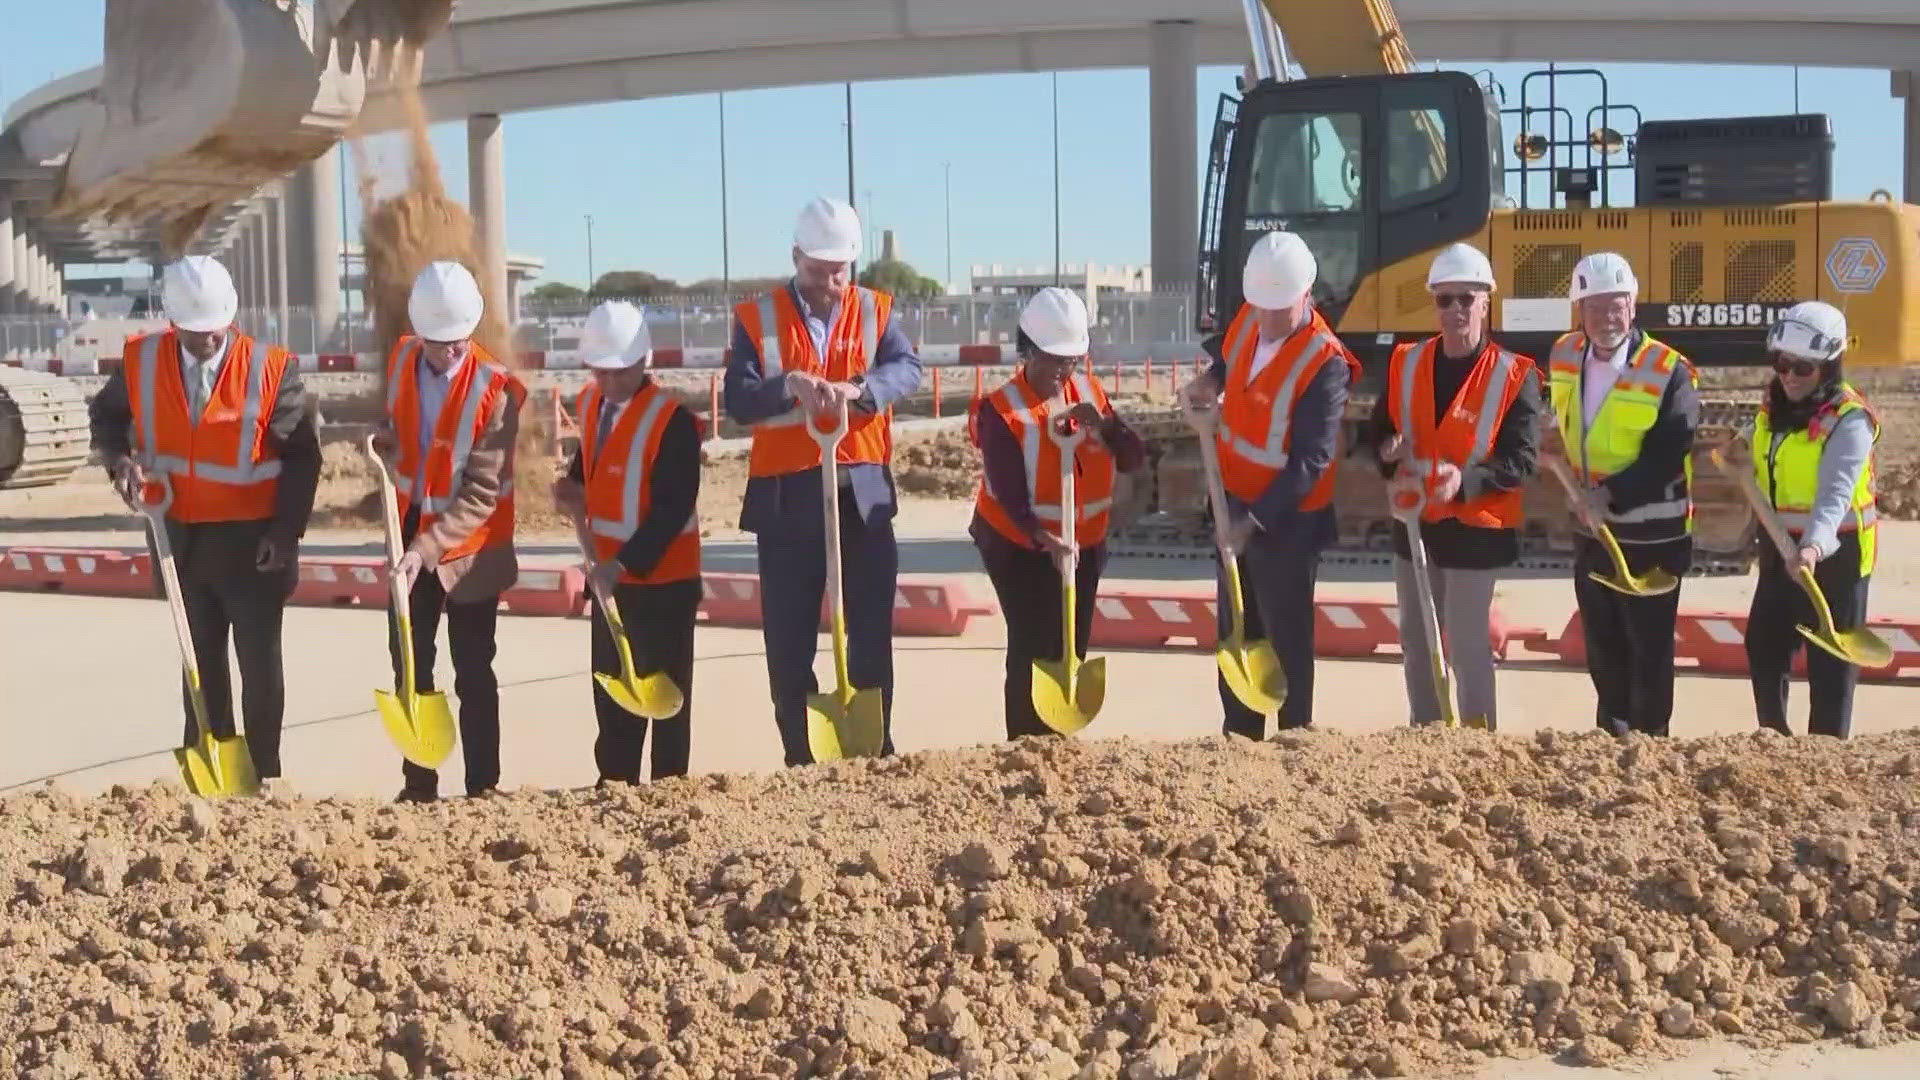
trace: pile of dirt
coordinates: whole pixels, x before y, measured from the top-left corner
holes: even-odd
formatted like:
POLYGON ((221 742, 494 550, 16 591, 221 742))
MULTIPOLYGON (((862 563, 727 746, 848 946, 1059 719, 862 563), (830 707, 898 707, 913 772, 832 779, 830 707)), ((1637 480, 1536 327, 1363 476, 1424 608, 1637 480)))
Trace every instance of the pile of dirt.
POLYGON ((980 484, 981 468, 979 453, 963 432, 942 432, 930 439, 902 443, 896 446, 893 468, 898 488, 905 493, 933 498, 962 499, 972 498, 980 484))
POLYGON ((1288 734, 1272 742, 1039 741, 787 771, 413 807, 344 800, 199 803, 161 785, 84 802, 47 790, 1 799, 0 874, 14 883, 0 931, 12 1001, 0 1014, 0 1072, 31 1078, 229 1075, 873 1076, 1306 1078, 1397 1075, 1540 1051, 1584 1062, 1669 1052, 1679 1042, 1724 1035, 1763 1045, 1840 1036, 1865 1044, 1912 1037, 1920 1024, 1920 734, 1838 741, 1759 736, 1684 741, 1403 731, 1384 737, 1288 734))

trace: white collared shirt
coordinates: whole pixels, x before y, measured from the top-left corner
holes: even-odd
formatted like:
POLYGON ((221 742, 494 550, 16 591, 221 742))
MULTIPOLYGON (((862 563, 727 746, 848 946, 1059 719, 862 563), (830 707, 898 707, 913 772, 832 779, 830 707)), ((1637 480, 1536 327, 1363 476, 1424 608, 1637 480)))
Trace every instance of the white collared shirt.
POLYGON ((1634 337, 1630 333, 1609 355, 1601 356, 1590 340, 1586 348, 1583 378, 1583 428, 1590 428, 1607 396, 1624 371, 1628 351, 1634 337))
POLYGON ((189 399, 189 421, 197 426, 209 400, 226 356, 230 351, 232 335, 231 331, 223 335, 221 343, 212 357, 201 362, 183 347, 178 350, 182 377, 189 399))
MULTIPOLYGON (((451 383, 464 364, 472 362, 472 354, 471 350, 458 364, 450 365, 445 373, 436 372, 422 354, 417 360, 416 383, 419 412, 419 436, 418 445, 420 468, 416 470, 412 497, 417 501, 424 498, 424 488, 427 471, 426 467, 438 422, 450 392, 451 383)), ((455 484, 459 483, 459 477, 453 477, 455 484)))

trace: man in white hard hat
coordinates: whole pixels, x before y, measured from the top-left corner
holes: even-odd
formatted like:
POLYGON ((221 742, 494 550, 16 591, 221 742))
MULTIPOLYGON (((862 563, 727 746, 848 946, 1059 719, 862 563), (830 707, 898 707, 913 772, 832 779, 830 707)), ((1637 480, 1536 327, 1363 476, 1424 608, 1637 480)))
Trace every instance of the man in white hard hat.
POLYGON ((1750 447, 1755 481, 1792 539, 1792 554, 1785 558, 1763 537, 1755 589, 1746 626, 1745 649, 1760 726, 1790 735, 1787 717, 1788 684, 1795 654, 1805 648, 1809 700, 1807 733, 1845 739, 1849 735, 1852 701, 1861 668, 1807 643, 1797 628, 1820 625, 1811 601, 1796 578, 1804 571, 1812 571, 1837 631, 1855 630, 1866 622, 1870 578, 1877 561, 1877 517, 1873 452, 1882 423, 1861 393, 1846 381, 1842 364, 1849 334, 1844 314, 1828 302, 1806 301, 1789 308, 1769 330, 1767 345, 1775 375, 1744 443, 1750 447))
MULTIPOLYGON (((230 637, 241 677, 240 709, 247 743, 265 794, 285 789, 280 752, 285 693, 282 642, 283 610, 297 583, 298 546, 312 509, 322 461, 311 409, 293 357, 283 347, 262 345, 233 325, 239 303, 229 272, 211 256, 189 256, 164 267, 161 291, 169 329, 128 339, 121 365, 90 405, 92 440, 123 499, 136 504, 149 478, 167 481, 173 491, 166 524, 197 659, 210 726, 217 737, 235 734, 231 679, 226 659, 230 637)), ((183 689, 186 746, 197 738, 190 699, 183 689)))
POLYGON ((1654 596, 1628 596, 1600 584, 1589 575, 1614 576, 1614 564, 1595 530, 1605 526, 1620 545, 1631 572, 1639 576, 1656 567, 1682 578, 1690 566, 1692 550, 1692 450, 1699 414, 1696 372, 1684 356, 1635 326, 1638 282, 1628 261, 1618 253, 1600 252, 1584 256, 1574 268, 1569 295, 1580 327, 1556 340, 1550 355, 1549 389, 1555 423, 1547 447, 1565 458, 1587 495, 1572 506, 1580 531, 1573 572, 1591 679, 1597 694, 1596 723, 1602 730, 1667 735, 1673 705, 1674 635, 1681 589, 1654 596))
POLYGON ((725 409, 734 421, 752 426, 749 477, 740 527, 756 534, 770 691, 788 765, 812 762, 806 734, 806 697, 819 687, 813 669, 826 575, 820 449, 804 425, 832 428, 842 403, 848 410, 848 430, 837 451, 843 590, 849 640, 849 675, 856 689, 881 689, 886 721, 883 753, 891 754, 892 622, 898 559, 892 523, 896 508, 891 462, 890 406, 918 389, 921 361, 893 316, 891 295, 854 284, 853 265, 861 253, 861 224, 851 206, 832 198, 815 198, 802 209, 795 227, 792 252, 795 274, 789 284, 736 306, 736 327, 725 373, 725 409))
POLYGON ((1090 348, 1090 318, 1079 294, 1051 286, 1034 294, 1021 313, 1015 345, 1022 362, 1014 377, 979 402, 969 417, 970 438, 981 451, 983 471, 970 531, 996 593, 1008 627, 1003 690, 1007 738, 1049 734, 1031 699, 1034 662, 1060 660, 1064 640, 1061 557, 1076 547, 1076 652, 1084 659, 1099 582, 1106 559, 1106 539, 1117 473, 1137 471, 1145 461, 1145 444, 1115 413, 1102 386, 1083 366, 1090 348), (1088 434, 1074 451, 1075 507, 1071 523, 1063 503, 1061 450, 1046 429, 1069 434, 1076 425, 1088 434))
MULTIPOLYGON (((1425 725, 1442 717, 1432 673, 1430 649, 1443 648, 1457 681, 1458 714, 1469 727, 1497 727, 1495 668, 1490 627, 1493 592, 1499 570, 1518 561, 1523 485, 1537 468, 1541 395, 1534 360, 1497 345, 1490 337, 1489 310, 1496 281, 1489 259, 1474 246, 1458 242, 1442 250, 1429 265, 1428 288, 1435 304, 1438 333, 1421 341, 1396 345, 1369 427, 1369 439, 1396 498, 1423 501, 1419 522, 1443 642, 1427 642, 1421 619, 1400 619, 1403 670, 1413 724, 1425 725)), ((1396 596, 1402 613, 1419 610, 1407 529, 1396 520, 1394 527, 1396 596)))
MULTIPOLYGON (((652 726, 651 780, 687 774, 689 761, 696 615, 702 598, 697 503, 701 477, 701 437, 691 413, 649 375, 653 347, 642 312, 630 303, 608 302, 592 311, 581 335, 581 355, 593 378, 578 399, 581 445, 555 489, 556 503, 587 522, 601 590, 617 604, 638 676, 664 671, 683 694, 683 707, 673 718, 651 722, 624 711, 595 680, 592 691, 599 733, 594 750, 600 784, 638 783, 644 744, 652 726)), ((591 611, 591 665, 595 672, 618 675, 622 664, 604 618, 591 611)))
MULTIPOLYGON (((472 273, 455 261, 436 261, 418 273, 408 299, 412 332, 396 341, 388 361, 385 414, 375 445, 393 466, 404 548, 396 569, 409 588, 413 663, 417 691, 434 690, 437 631, 444 615, 453 667, 467 795, 482 796, 496 792, 500 774, 499 692, 493 665, 500 595, 517 581, 513 481, 520 412, 527 394, 522 381, 472 338, 484 315, 484 300, 472 273)), ((430 802, 438 798, 438 772, 403 760, 402 802, 430 802)), ((396 682, 403 672, 397 619, 390 622, 390 647, 396 682)))
MULTIPOLYGON (((1303 239, 1290 232, 1270 232, 1254 243, 1243 268, 1242 289, 1245 300, 1224 332, 1201 343, 1211 366, 1182 390, 1192 407, 1221 410, 1216 439, 1222 477, 1233 520, 1228 524, 1243 590, 1246 639, 1270 641, 1282 664, 1288 689, 1277 720, 1281 729, 1310 727, 1313 718, 1314 596, 1320 552, 1338 536, 1333 503, 1340 429, 1350 388, 1360 375, 1358 362, 1315 308, 1311 297, 1319 264, 1303 239)), ((1225 732, 1257 740, 1265 738, 1266 716, 1239 699, 1223 676, 1217 676, 1225 732)), ((1225 567, 1217 577, 1221 636, 1229 634, 1230 611, 1225 567)))

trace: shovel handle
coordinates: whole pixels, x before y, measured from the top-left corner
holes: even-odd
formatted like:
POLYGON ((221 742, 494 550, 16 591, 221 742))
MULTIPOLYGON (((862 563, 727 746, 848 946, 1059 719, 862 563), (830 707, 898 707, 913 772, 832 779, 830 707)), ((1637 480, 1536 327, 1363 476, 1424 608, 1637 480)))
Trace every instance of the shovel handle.
POLYGON ((190 623, 187 617, 166 523, 166 513, 173 503, 174 491, 169 475, 163 472, 149 471, 145 482, 137 495, 139 511, 147 518, 154 545, 157 566, 173 623, 184 676, 187 680, 193 717, 200 740, 205 742, 211 734, 190 623))
POLYGON ((1714 448, 1709 455, 1716 468, 1738 483, 1756 518, 1769 536, 1783 560, 1791 560, 1795 549, 1790 535, 1765 496, 1760 490, 1751 470, 1734 468, 1727 460, 1722 448, 1714 448))
POLYGON ((848 663, 841 565, 841 543, 838 508, 837 449, 848 432, 849 420, 846 401, 839 401, 835 410, 837 421, 831 429, 823 430, 816 425, 814 417, 808 415, 803 422, 810 436, 822 450, 821 475, 826 564, 826 585, 836 677, 836 695, 844 706, 851 701, 853 693, 848 663))

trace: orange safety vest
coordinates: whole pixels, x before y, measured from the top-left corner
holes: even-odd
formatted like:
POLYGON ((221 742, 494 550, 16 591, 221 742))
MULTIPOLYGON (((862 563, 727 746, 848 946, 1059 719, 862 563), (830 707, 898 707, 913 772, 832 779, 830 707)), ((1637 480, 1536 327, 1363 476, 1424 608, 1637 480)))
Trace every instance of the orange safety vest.
MULTIPOLYGON (((1443 461, 1465 469, 1490 457, 1502 419, 1535 369, 1532 359, 1488 343, 1438 425, 1434 424, 1433 367, 1441 340, 1436 336, 1421 342, 1397 345, 1392 354, 1388 379, 1389 415, 1407 446, 1406 467, 1431 479, 1435 467, 1443 461)), ((1420 519, 1426 522, 1456 519, 1474 528, 1517 529, 1523 518, 1521 491, 1517 488, 1459 502, 1428 501, 1420 519)))
MULTIPOLYGON (((501 408, 520 409, 527 393, 519 379, 492 358, 477 342, 471 345, 472 353, 455 371, 435 427, 424 468, 420 459, 418 368, 423 344, 410 334, 398 340, 389 358, 386 411, 399 443, 396 473, 399 512, 403 522, 411 507, 416 478, 424 479, 419 528, 423 533, 454 504, 471 451, 501 408)), ((511 468, 503 479, 494 511, 485 523, 441 556, 443 564, 464 558, 488 546, 513 544, 515 516, 511 468)))
MULTIPOLYGON (((664 433, 679 403, 651 379, 633 397, 612 407, 618 410, 604 446, 600 445, 601 410, 607 405, 597 383, 590 382, 578 397, 586 509, 597 562, 612 560, 648 516, 651 505, 651 474, 664 433)), ((642 576, 623 570, 620 581, 627 584, 661 584, 699 577, 701 566, 697 510, 690 517, 650 573, 642 576)))
POLYGON ((257 356, 254 339, 229 327, 226 355, 197 424, 189 416, 189 399, 181 370, 178 336, 174 329, 128 338, 122 355, 133 420, 135 456, 148 470, 168 474, 174 492, 169 517, 184 523, 271 519, 282 461, 268 439, 272 414, 291 355, 281 347, 269 347, 257 356))
MULTIPOLYGON (((1243 305, 1225 334, 1222 351, 1227 367, 1222 408, 1222 423, 1216 434, 1225 489, 1249 505, 1260 498, 1287 464, 1293 414, 1299 400, 1325 363, 1338 357, 1348 365, 1350 384, 1359 382, 1361 367, 1316 310, 1309 323, 1292 333, 1256 377, 1251 370, 1259 344, 1258 319, 1251 305, 1243 305)), ((1338 451, 1298 507, 1302 511, 1317 510, 1331 504, 1336 481, 1338 451)))
MULTIPOLYGON (((985 400, 1002 417, 1022 448, 1027 486, 1034 515, 1057 536, 1063 535, 1064 513, 1060 448, 1048 433, 1056 413, 1053 403, 1041 401, 1022 370, 985 400)), ((1076 540, 1084 548, 1101 543, 1106 538, 1116 473, 1116 463, 1110 450, 1088 438, 1075 449, 1076 540)), ((1038 548, 989 489, 983 476, 976 497, 976 510, 987 523, 1007 539, 1030 548, 1038 548)), ((1064 410, 1082 401, 1092 402, 1105 416, 1111 413, 1111 405, 1101 386, 1083 372, 1070 377, 1063 386, 1064 410)), ((970 439, 978 446, 977 422, 970 418, 970 439)))
MULTIPOLYGON (((851 285, 837 304, 838 317, 827 332, 827 357, 821 358, 789 288, 780 288, 735 308, 735 314, 757 347, 760 372, 764 379, 782 379, 790 371, 812 372, 837 383, 865 374, 877 351, 879 336, 891 317, 892 297, 887 293, 851 285)), ((803 472, 821 465, 820 447, 804 427, 808 417, 799 408, 753 425, 749 464, 750 477, 773 476, 803 472)), ((871 415, 849 410, 849 431, 837 447, 837 462, 887 464, 891 450, 890 408, 871 415)))

